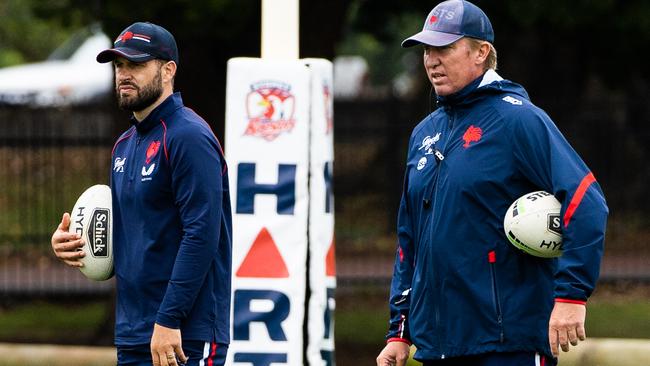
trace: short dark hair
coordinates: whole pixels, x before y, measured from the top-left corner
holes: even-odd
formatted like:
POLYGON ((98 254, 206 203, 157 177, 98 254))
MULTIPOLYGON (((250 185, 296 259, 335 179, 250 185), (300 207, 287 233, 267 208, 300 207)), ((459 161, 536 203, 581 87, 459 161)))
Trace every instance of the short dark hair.
MULTIPOLYGON (((159 67, 161 67, 165 64, 169 62, 173 62, 173 61, 161 59, 155 59, 159 65, 159 67)), ((171 82, 172 86, 172 90, 174 86, 175 77, 178 72, 178 68, 177 67, 176 72, 172 78, 171 82)))

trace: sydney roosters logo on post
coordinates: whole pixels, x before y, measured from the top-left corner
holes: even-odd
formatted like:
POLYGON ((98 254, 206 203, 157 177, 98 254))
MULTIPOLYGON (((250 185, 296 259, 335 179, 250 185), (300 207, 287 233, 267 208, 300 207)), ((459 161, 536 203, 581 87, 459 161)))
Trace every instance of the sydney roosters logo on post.
POLYGON ((291 86, 285 83, 276 81, 260 81, 249 86, 251 90, 247 96, 246 104, 248 124, 244 134, 263 138, 268 141, 276 139, 280 134, 291 132, 294 127, 296 122, 294 118, 295 106, 295 98, 291 91, 291 86))
POLYGON ((462 137, 464 142, 463 147, 466 148, 470 147, 470 143, 474 142, 478 142, 482 138, 483 132, 481 128, 479 127, 475 127, 474 125, 470 125, 462 137))

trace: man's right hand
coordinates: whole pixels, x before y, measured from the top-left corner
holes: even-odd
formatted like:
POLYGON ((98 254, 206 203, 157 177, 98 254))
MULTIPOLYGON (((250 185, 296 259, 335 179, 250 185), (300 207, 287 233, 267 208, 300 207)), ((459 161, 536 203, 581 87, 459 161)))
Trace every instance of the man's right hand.
POLYGON ((398 341, 394 341, 387 344, 376 359, 377 366, 405 366, 410 354, 410 348, 408 344, 403 342, 398 341))
POLYGON ((81 249, 84 244, 79 234, 75 233, 69 233, 70 219, 69 213, 64 213, 61 222, 52 236, 51 241, 52 248, 57 258, 58 258, 68 265, 76 268, 83 267, 83 263, 79 260, 85 256, 85 254, 81 249))

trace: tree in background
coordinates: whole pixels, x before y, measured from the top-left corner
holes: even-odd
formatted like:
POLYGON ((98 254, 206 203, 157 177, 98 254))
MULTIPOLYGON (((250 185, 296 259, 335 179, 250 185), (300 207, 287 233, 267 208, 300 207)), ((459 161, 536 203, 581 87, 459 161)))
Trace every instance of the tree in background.
POLYGON ((91 16, 84 11, 84 9, 71 7, 70 1, 64 0, 49 1, 39 0, 1 0, 0 5, 0 67, 10 66, 30 62, 42 61, 58 46, 62 43, 77 29, 91 22, 91 16), (64 13, 65 11, 65 16, 51 16, 64 13))
MULTIPOLYGON (((145 20, 163 25, 175 35, 179 46, 180 60, 180 67, 177 79, 178 89, 182 91, 187 104, 206 117, 218 134, 223 136, 223 129, 226 71, 227 60, 233 57, 260 57, 261 7, 261 0, 173 0, 157 2, 112 1, 107 0, 100 3, 102 22, 106 31, 112 36, 134 21, 145 20)), ((342 16, 347 6, 343 0, 303 1, 300 8, 300 51, 300 57, 323 57, 332 59, 334 55, 334 47, 342 35, 344 17, 342 16)))
MULTIPOLYGON (((75 29, 99 21, 110 38, 114 37, 129 24, 138 21, 149 21, 162 25, 176 36, 180 54, 180 67, 176 82, 178 89, 182 91, 187 104, 195 109, 208 120, 219 135, 223 134, 226 69, 227 60, 233 57, 260 57, 261 0, 174 0, 150 2, 139 2, 127 0, 4 0, 0 4, 0 66, 42 60, 75 29)), ((344 15, 348 2, 341 0, 302 1, 300 9, 301 22, 300 57, 334 58, 335 44, 342 38, 344 15)))
MULTIPOLYGON (((647 212, 650 198, 645 192, 645 184, 650 178, 650 169, 638 169, 650 159, 650 127, 646 124, 650 119, 650 71, 641 52, 650 41, 650 1, 585 0, 569 1, 505 0, 501 1, 473 0, 489 15, 495 31, 495 46, 498 52, 499 72, 506 78, 525 85, 534 102, 549 112, 565 134, 586 159, 605 188, 611 206, 630 212, 647 212)), ((406 56, 411 51, 400 49, 400 42, 408 35, 421 28, 425 15, 440 1, 402 0, 355 0, 350 7, 345 38, 340 50, 346 52, 357 50, 369 59, 371 79, 380 84, 392 79, 402 70, 415 70, 413 78, 422 80, 413 84, 412 97, 421 98, 429 92, 422 68, 421 49, 415 48, 414 56, 406 56)))
MULTIPOLYGON (((569 137, 590 135, 575 144, 597 174, 603 186, 616 187, 624 177, 635 176, 635 183, 626 183, 626 192, 607 197, 611 203, 636 210, 643 201, 650 206, 650 198, 645 193, 645 184, 650 178, 649 169, 639 169, 649 158, 650 133, 646 123, 650 115, 650 70, 641 54, 645 45, 650 43, 650 1, 585 0, 567 1, 506 0, 500 1, 474 0, 491 17, 496 35, 495 45, 499 53, 499 69, 504 77, 526 85, 533 100, 550 112, 569 137), (617 164, 615 159, 623 153, 626 157, 626 164, 617 164), (613 140, 611 136, 625 136, 625 141, 613 140)), ((2 0, 0 7, 0 66, 42 59, 77 27, 99 21, 110 38, 135 21, 147 20, 166 26, 178 39, 181 60, 177 83, 187 103, 208 119, 219 136, 223 136, 226 65, 228 58, 240 56, 260 57, 260 0, 173 0, 153 2, 137 2, 130 0, 2 0)), ((338 53, 358 54, 368 59, 371 80, 377 89, 385 88, 384 96, 396 95, 394 81, 410 77, 406 89, 414 99, 426 94, 419 50, 404 50, 398 45, 404 37, 420 28, 424 15, 439 1, 403 0, 306 0, 301 2, 301 57, 323 57, 331 59, 338 53)))

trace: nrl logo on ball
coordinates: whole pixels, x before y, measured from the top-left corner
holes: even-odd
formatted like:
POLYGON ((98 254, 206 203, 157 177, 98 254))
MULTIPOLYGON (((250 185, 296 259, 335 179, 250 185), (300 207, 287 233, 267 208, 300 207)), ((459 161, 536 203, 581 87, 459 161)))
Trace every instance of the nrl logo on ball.
POLYGON ((511 204, 505 215, 503 224, 505 235, 513 246, 533 256, 544 258, 552 258, 561 256, 563 251, 562 230, 560 214, 561 204, 552 194, 544 191, 535 191, 522 196, 511 204))

